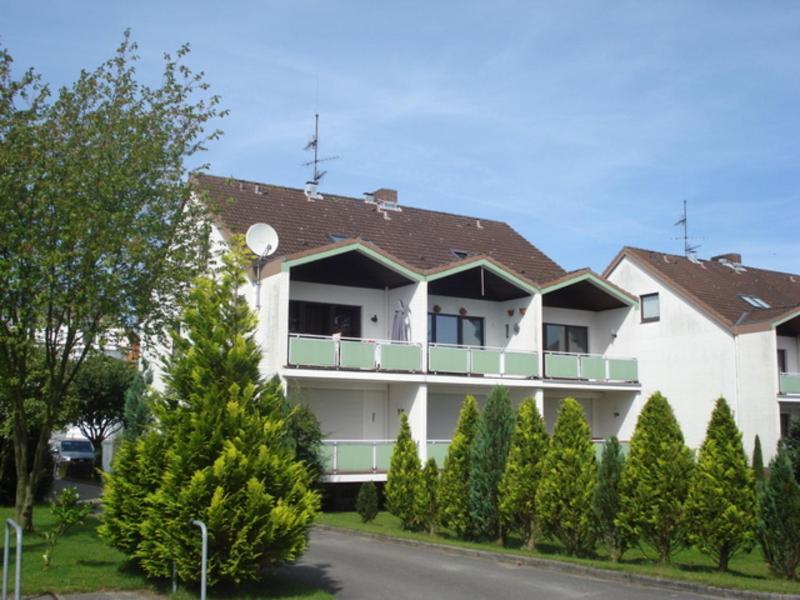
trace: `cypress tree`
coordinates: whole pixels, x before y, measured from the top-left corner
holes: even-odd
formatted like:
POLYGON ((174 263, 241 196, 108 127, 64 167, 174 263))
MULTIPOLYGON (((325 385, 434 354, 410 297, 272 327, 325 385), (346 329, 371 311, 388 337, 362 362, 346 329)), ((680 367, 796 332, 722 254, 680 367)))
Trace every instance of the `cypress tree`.
POLYGON ((718 398, 691 479, 686 508, 689 541, 701 551, 714 559, 720 571, 727 571, 730 558, 739 550, 750 551, 754 542, 755 510, 756 504, 753 474, 748 466, 741 438, 728 405, 724 398, 718 398))
POLYGON ((434 458, 429 458, 422 471, 420 485, 418 486, 417 503, 417 516, 419 528, 425 530, 431 535, 435 534, 437 518, 437 496, 439 484, 439 470, 434 458))
POLYGON ((377 516, 378 510, 378 500, 376 487, 373 481, 367 481, 360 485, 358 494, 356 500, 356 510, 364 523, 372 521, 377 516))
POLYGON ((593 498, 593 508, 594 530, 597 540, 604 545, 612 561, 617 562, 621 559, 628 546, 628 540, 623 530, 617 525, 616 521, 620 508, 620 487, 621 477, 625 462, 621 447, 616 437, 612 436, 605 442, 598 471, 598 476, 593 498))
POLYGON ((385 490, 386 505, 389 512, 399 518, 404 529, 418 529, 417 508, 417 498, 420 481, 420 461, 415 443, 412 438, 407 416, 404 412, 401 416, 400 429, 390 463, 385 490))
POLYGON ((760 499, 760 518, 758 526, 758 536, 764 556, 772 572, 778 576, 793 580, 797 580, 797 572, 800 565, 800 488, 795 478, 787 450, 783 444, 779 442, 777 454, 770 463, 770 471, 768 481, 759 487, 762 491, 760 499))
POLYGON ((441 525, 450 529, 460 538, 465 538, 470 530, 469 503, 469 480, 471 447, 476 436, 479 414, 476 401, 473 396, 467 395, 462 404, 455 433, 452 439, 440 479, 438 496, 439 512, 438 520, 441 525))
POLYGON ((563 544, 568 555, 585 554, 592 549, 592 499, 597 473, 594 447, 591 440, 591 432, 579 403, 571 398, 565 398, 562 402, 542 469, 542 475, 535 498, 537 513, 543 532, 556 538, 563 544))
POLYGON ((478 539, 496 539, 500 542, 501 526, 499 514, 498 487, 504 471, 514 427, 514 414, 508 389, 503 386, 496 386, 491 390, 484 409, 479 420, 478 431, 471 449, 469 483, 469 510, 473 536, 478 539))
POLYGON ((152 382, 152 375, 147 362, 143 359, 141 369, 137 373, 125 394, 125 400, 123 418, 123 438, 128 441, 133 441, 143 434, 152 421, 152 414, 149 406, 148 395, 149 387, 152 382))
POLYGON ((267 388, 260 376, 261 351, 254 338, 256 317, 238 291, 244 283, 243 261, 237 253, 226 255, 217 277, 202 277, 197 280, 182 315, 182 333, 172 332, 173 352, 165 361, 166 392, 151 404, 158 424, 154 430, 165 439, 164 470, 157 490, 148 496, 142 507, 142 540, 135 554, 148 576, 170 577, 174 563, 179 579, 194 582, 199 575, 200 536, 191 519, 205 521, 209 532, 208 584, 222 581, 239 582, 259 579, 266 567, 299 557, 307 548, 309 530, 319 506, 319 495, 309 489, 310 478, 302 462, 296 461, 280 396, 267 388))
POLYGON ((655 548, 662 563, 669 563, 673 553, 685 543, 685 505, 693 464, 692 452, 685 446, 681 430, 667 399, 657 391, 649 399, 639 415, 621 480, 621 508, 617 522, 631 541, 646 541, 655 548))
POLYGON ((755 437, 752 461, 752 467, 755 480, 758 482, 765 480, 765 476, 762 450, 759 436, 757 434, 755 437))
POLYGON ((541 476, 542 468, 548 445, 548 437, 545 425, 533 398, 526 398, 520 405, 517 413, 516 424, 507 461, 506 469, 499 485, 500 511, 504 528, 515 531, 529 550, 535 547, 536 518, 535 496, 541 476))
POLYGON ((786 448, 788 457, 792 466, 794 472, 795 480, 800 482, 800 418, 793 418, 790 423, 788 433, 782 441, 786 448))

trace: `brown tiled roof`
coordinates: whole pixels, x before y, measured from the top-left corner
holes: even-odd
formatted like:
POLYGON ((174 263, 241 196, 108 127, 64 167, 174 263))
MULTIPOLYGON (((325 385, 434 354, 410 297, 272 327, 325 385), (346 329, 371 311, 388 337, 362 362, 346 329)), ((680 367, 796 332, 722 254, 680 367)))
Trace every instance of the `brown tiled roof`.
POLYGON ((365 240, 420 271, 428 271, 460 260, 451 251, 457 250, 476 255, 485 255, 533 282, 552 279, 565 273, 562 268, 505 223, 481 218, 463 216, 402 205, 400 211, 388 213, 390 221, 375 206, 354 198, 324 194, 323 200, 307 201, 304 190, 200 174, 196 180, 202 189, 208 192, 210 199, 219 209, 221 224, 231 232, 243 234, 252 223, 266 222, 275 228, 281 240, 275 259, 331 244, 331 235, 365 240))
POLYGON ((784 315, 800 308, 800 275, 766 270, 744 265, 738 271, 715 260, 700 260, 696 263, 683 256, 625 246, 604 272, 604 277, 608 275, 625 256, 629 258, 716 320, 732 330, 740 326, 771 323, 784 315), (755 296, 769 305, 769 309, 756 309, 743 299, 743 295, 755 296))

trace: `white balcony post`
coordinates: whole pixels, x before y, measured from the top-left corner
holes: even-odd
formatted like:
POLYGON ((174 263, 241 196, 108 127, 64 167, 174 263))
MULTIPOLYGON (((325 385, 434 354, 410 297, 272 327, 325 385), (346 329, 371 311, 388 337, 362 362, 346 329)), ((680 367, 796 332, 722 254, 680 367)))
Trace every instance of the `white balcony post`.
POLYGON ((427 402, 427 385, 418 385, 408 415, 412 436, 418 446, 418 452, 420 460, 424 463, 427 459, 427 415, 428 411, 427 402))
POLYGON ((537 388, 534 392, 534 398, 538 412, 544 419, 544 390, 541 388, 537 388))

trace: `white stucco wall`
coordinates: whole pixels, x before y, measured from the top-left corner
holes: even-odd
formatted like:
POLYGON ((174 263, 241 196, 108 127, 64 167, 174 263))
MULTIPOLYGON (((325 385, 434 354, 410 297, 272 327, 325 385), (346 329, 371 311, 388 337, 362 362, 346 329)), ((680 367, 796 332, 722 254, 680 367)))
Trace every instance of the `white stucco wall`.
POLYGON ((617 334, 616 347, 638 356, 643 403, 654 391, 661 391, 669 400, 682 428, 687 445, 698 449, 704 438, 707 424, 715 402, 720 395, 724 396, 732 406, 736 406, 737 396, 736 373, 736 348, 732 335, 627 259, 623 260, 609 276, 610 281, 637 296, 659 292, 660 304, 660 321, 641 324, 639 315, 624 320, 617 334))
POLYGON ((614 339, 613 334, 619 331, 626 319, 633 312, 629 307, 602 311, 590 311, 569 309, 543 306, 542 311, 542 323, 580 326, 588 327, 589 353, 602 355, 627 356, 618 352, 619 348, 616 344, 618 337, 614 339))
POLYGON ((629 441, 635 427, 639 409, 638 392, 631 390, 592 392, 574 390, 553 391, 547 390, 544 396, 544 417, 548 432, 552 433, 562 400, 566 397, 572 397, 580 403, 584 410, 584 414, 591 429, 593 438, 604 439, 614 435, 621 441, 629 441))
POLYGON ((400 417, 402 413, 407 414, 413 438, 418 444, 419 455, 421 460, 427 460, 427 427, 428 405, 427 388, 424 384, 408 383, 393 383, 389 385, 388 420, 388 439, 395 439, 399 433, 400 417))
POLYGON ((773 454, 780 435, 779 406, 777 402, 778 384, 776 337, 773 330, 763 332, 751 333, 736 336, 738 401, 732 405, 737 414, 737 422, 743 434, 743 439, 748 457, 752 454, 755 434, 759 435, 765 458, 769 460, 773 454))

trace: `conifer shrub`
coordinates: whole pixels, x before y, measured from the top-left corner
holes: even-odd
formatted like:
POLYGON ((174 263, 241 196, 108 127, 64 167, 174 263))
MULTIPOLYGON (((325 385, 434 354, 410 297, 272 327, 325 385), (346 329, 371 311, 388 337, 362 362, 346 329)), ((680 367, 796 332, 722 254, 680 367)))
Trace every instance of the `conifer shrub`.
POLYGON ((390 462, 390 468, 387 475, 387 481, 384 489, 387 509, 392 514, 399 518, 404 529, 410 530, 419 529, 419 521, 417 517, 417 498, 421 475, 421 467, 416 445, 412 438, 407 416, 404 412, 401 416, 400 428, 390 462))
POLYGON ((360 516, 362 522, 366 523, 372 521, 377 516, 378 510, 378 497, 375 484, 371 481, 367 481, 360 485, 355 507, 357 512, 360 516))
POLYGON ((763 458, 762 450, 759 436, 757 434, 755 437, 753 454, 752 459, 752 464, 753 474, 756 481, 760 482, 765 480, 765 476, 763 458))
POLYGON ((779 442, 777 454, 769 464, 769 476, 767 482, 760 486, 761 493, 759 498, 760 514, 757 532, 762 551, 771 571, 778 576, 793 580, 797 579, 800 566, 800 487, 795 479, 791 462, 787 450, 783 444, 779 442))
POLYGON ((455 432, 453 436, 440 478, 438 497, 439 512, 438 519, 441 525, 452 530, 459 538, 467 538, 470 530, 469 498, 470 453, 477 431, 479 416, 476 400, 473 396, 467 395, 462 404, 455 432))
MULTIPOLYGON (((139 536, 134 555, 145 572, 152 577, 170 577, 174 564, 179 580, 196 581, 199 576, 201 543, 199 531, 190 521, 197 518, 209 527, 208 572, 208 583, 259 580, 265 568, 298 558, 307 548, 309 530, 319 506, 319 495, 310 489, 310 476, 302 463, 296 460, 287 420, 282 411, 280 396, 266 386, 259 373, 261 354, 254 337, 256 317, 237 290, 244 284, 243 262, 238 254, 230 254, 216 276, 197 279, 181 317, 181 333, 172 333, 173 352, 165 361, 165 392, 151 402, 156 426, 134 447, 135 463, 160 474, 156 489, 150 493, 131 474, 132 468, 119 468, 122 458, 109 478, 113 495, 129 489, 144 498, 135 519, 142 524, 127 537, 132 543, 139 536), (143 442, 154 437, 152 445, 143 442), (152 451, 161 448, 158 457, 152 451)), ((116 538, 119 533, 106 521, 107 535, 116 538)), ((117 514, 127 518, 127 508, 117 514)))
POLYGON ((800 418, 792 418, 788 430, 787 434, 782 441, 786 448, 788 457, 792 466, 794 472, 795 480, 800 482, 800 418))
POLYGON ((596 541, 604 546, 612 561, 617 562, 621 559, 628 546, 629 541, 624 532, 617 524, 617 518, 620 508, 620 489, 621 477, 625 462, 621 447, 616 437, 612 436, 605 442, 602 453, 597 476, 597 482, 593 497, 593 525, 596 541))
POLYGON ((516 532, 529 550, 535 547, 537 524, 535 498, 548 445, 548 437, 545 424, 533 398, 526 398, 520 405, 517 412, 516 423, 512 439, 505 471, 499 485, 499 507, 504 529, 516 532))
POLYGON ((439 481, 439 470, 434 458, 429 458, 422 471, 420 483, 418 487, 417 502, 417 517, 419 528, 425 531, 431 535, 435 535, 437 519, 437 500, 439 481))
POLYGON ((728 404, 723 398, 719 398, 710 419, 705 440, 700 449, 697 462, 693 472, 686 504, 688 539, 699 550, 715 560, 719 571, 727 571, 730 558, 740 551, 750 552, 754 542, 756 502, 753 474, 748 465, 741 438, 728 404))
POLYGON ((594 447, 591 440, 591 432, 579 403, 570 397, 562 401, 542 469, 542 476, 535 496, 537 515, 540 521, 543 533, 554 537, 562 543, 568 555, 586 555, 592 548, 592 499, 597 473, 594 447))
POLYGON ((648 400, 639 415, 621 480, 621 506, 617 521, 627 537, 634 543, 645 541, 655 548, 660 562, 669 563, 674 552, 685 545, 686 539, 685 503, 693 466, 693 454, 685 445, 681 430, 667 399, 656 391, 648 400))
POLYGON ((491 391, 479 420, 478 430, 471 449, 469 483, 469 511, 471 522, 471 535, 477 539, 494 539, 501 541, 501 525, 499 509, 498 488, 504 471, 513 433, 515 416, 508 389, 503 386, 496 386, 491 391))

